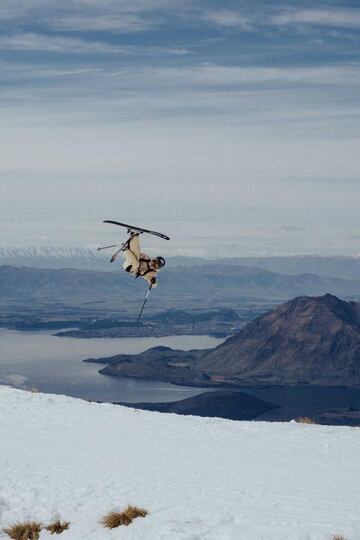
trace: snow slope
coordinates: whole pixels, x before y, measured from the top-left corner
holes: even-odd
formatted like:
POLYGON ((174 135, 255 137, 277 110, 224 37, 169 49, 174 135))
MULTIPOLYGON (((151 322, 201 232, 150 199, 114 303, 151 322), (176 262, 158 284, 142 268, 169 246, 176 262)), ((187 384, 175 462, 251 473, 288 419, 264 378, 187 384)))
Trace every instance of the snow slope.
MULTIPOLYGON (((1 529, 16 520, 35 519, 46 523, 58 516, 72 523, 70 530, 57 537, 66 540, 138 540, 329 540, 333 534, 342 534, 349 540, 360 540, 360 430, 356 428, 316 426, 290 423, 236 422, 226 420, 179 416, 134 410, 108 404, 97 404, 60 396, 35 394, 0 386, 0 515, 1 529), (149 516, 135 520, 130 526, 107 531, 99 523, 100 518, 111 510, 124 507, 129 503, 144 507, 150 512, 149 516)), ((43 531, 40 538, 44 540, 54 537, 43 531)), ((0 539, 9 537, 0 532, 0 539)))

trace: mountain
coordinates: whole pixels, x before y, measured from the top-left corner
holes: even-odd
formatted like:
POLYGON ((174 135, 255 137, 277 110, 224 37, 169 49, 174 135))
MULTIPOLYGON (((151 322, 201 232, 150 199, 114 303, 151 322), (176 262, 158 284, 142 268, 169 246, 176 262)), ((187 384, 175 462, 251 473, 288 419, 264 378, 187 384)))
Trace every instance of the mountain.
MULTIPOLYGON (((70 528, 58 537, 68 540, 107 540, 111 539, 162 540, 327 540, 340 534, 347 538, 358 538, 360 497, 359 431, 353 428, 298 424, 294 423, 238 422, 216 418, 204 418, 147 412, 110 404, 97 404, 62 396, 26 392, 0 386, 0 422, 2 433, 0 458, 1 480, 0 513, 2 539, 8 538, 2 529, 24 520, 37 521, 45 526, 56 519, 70 522, 70 528), (137 519, 127 527, 107 530, 100 521, 109 512, 122 510, 129 504, 148 510, 147 517, 137 519)), ((42 530, 40 539, 54 538, 49 532, 42 530)))
POLYGON ((200 359, 197 367, 214 379, 224 380, 229 379, 240 384, 306 384, 360 386, 360 303, 345 302, 330 294, 320 297, 299 297, 285 303, 250 323, 237 334, 200 359))
MULTIPOLYGON (((244 257, 229 257, 221 258, 221 267, 238 267, 243 266, 260 269, 282 274, 293 275, 310 274, 325 277, 330 277, 342 279, 360 280, 360 257, 337 256, 295 255, 293 256, 244 257)), ((35 268, 50 268, 48 269, 73 268, 99 271, 114 272, 115 266, 108 264, 109 256, 109 251, 98 252, 95 246, 90 247, 64 247, 47 245, 49 246, 36 246, 12 247, 0 246, 0 265, 23 266, 35 268)), ((168 264, 172 266, 186 268, 188 272, 192 267, 211 266, 219 267, 219 260, 208 258, 181 256, 169 256, 165 253, 168 264)))
POLYGON ((86 362, 92 362, 107 365, 98 372, 107 375, 163 381, 181 385, 204 386, 210 386, 209 377, 195 368, 194 367, 199 358, 203 356, 206 351, 202 350, 188 350, 190 351, 176 350, 162 346, 157 346, 136 355, 132 354, 121 354, 103 358, 92 358, 84 360, 86 362))
POLYGON ((99 253, 96 248, 76 247, 44 246, 8 247, 0 246, 0 265, 15 266, 24 266, 34 268, 50 268, 54 269, 67 268, 72 268, 102 271, 113 270, 112 265, 105 265, 109 258, 109 254, 103 251, 99 253))
POLYGON ((74 299, 78 298, 87 299, 101 298, 104 296, 115 296, 125 290, 129 290, 131 285, 122 272, 116 273, 99 272, 65 268, 56 270, 54 269, 42 269, 25 267, 5 266, 0 266, 0 299, 8 298, 13 299, 23 299, 24 297, 36 299, 47 298, 58 300, 65 299, 74 299))
POLYGON ((279 406, 268 402, 244 392, 224 391, 210 391, 180 401, 165 403, 119 403, 122 405, 139 409, 185 415, 194 415, 204 417, 217 417, 235 420, 251 420, 258 417, 262 414, 278 407, 279 406))
POLYGON ((278 272, 290 275, 307 274, 313 274, 325 277, 332 277, 344 279, 360 279, 360 257, 340 256, 334 256, 299 255, 295 256, 280 256, 258 257, 245 257, 230 259, 226 261, 229 264, 240 264, 246 266, 256 267, 274 272, 278 272))
MULTIPOLYGON (((190 267, 174 266, 170 263, 159 275, 159 286, 155 293, 162 310, 169 308, 165 301, 176 303, 178 309, 204 305, 213 306, 215 301, 217 306, 228 307, 247 299, 252 299, 282 301, 298 295, 319 295, 327 292, 352 299, 360 295, 360 281, 323 277, 307 274, 292 276, 244 266, 223 266, 219 264, 206 264, 190 267)), ((72 269, 45 269, 10 266, 0 266, 0 301, 5 298, 18 299, 22 300, 26 297, 34 299, 48 298, 62 302, 66 299, 72 300, 90 301, 107 298, 111 299, 136 296, 141 298, 145 292, 143 280, 132 280, 117 263, 117 272, 100 272, 72 269)))

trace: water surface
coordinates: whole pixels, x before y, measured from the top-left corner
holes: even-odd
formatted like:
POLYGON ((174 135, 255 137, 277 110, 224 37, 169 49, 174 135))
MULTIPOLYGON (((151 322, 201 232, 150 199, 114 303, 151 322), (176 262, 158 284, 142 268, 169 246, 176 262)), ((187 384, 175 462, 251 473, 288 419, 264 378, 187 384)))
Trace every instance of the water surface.
POLYGON ((201 393, 203 389, 177 386, 161 382, 104 376, 97 372, 103 365, 82 362, 83 359, 94 357, 104 357, 122 353, 135 354, 152 347, 161 345, 184 350, 213 348, 224 340, 205 336, 173 336, 161 338, 108 338, 86 339, 59 337, 52 335, 50 331, 26 332, 0 329, 0 383, 29 388, 33 386, 44 392, 56 393, 98 401, 153 402, 176 401, 201 393))
POLYGON ((257 419, 259 420, 286 421, 302 416, 315 417, 319 413, 332 409, 348 409, 352 406, 360 410, 360 390, 342 387, 323 387, 298 386, 294 387, 272 387, 255 389, 246 387, 242 389, 266 401, 282 405, 281 408, 268 412, 257 419))
MULTIPOLYGON (((151 347, 161 345, 184 350, 213 348, 224 340, 205 336, 176 336, 160 338, 110 338, 88 339, 59 337, 51 335, 51 331, 28 332, 0 329, 0 382, 24 388, 36 387, 43 392, 56 393, 98 401, 151 402, 177 401, 203 392, 205 388, 194 388, 178 386, 160 382, 100 375, 98 371, 103 365, 81 362, 90 357, 104 357, 122 353, 139 353, 151 347)), ((360 390, 344 388, 314 387, 302 386, 298 387, 273 387, 263 388, 243 387, 239 390, 245 391, 267 401, 281 405, 281 408, 264 414, 258 419, 283 421, 302 416, 314 416, 319 412, 335 408, 360 407, 360 390)))

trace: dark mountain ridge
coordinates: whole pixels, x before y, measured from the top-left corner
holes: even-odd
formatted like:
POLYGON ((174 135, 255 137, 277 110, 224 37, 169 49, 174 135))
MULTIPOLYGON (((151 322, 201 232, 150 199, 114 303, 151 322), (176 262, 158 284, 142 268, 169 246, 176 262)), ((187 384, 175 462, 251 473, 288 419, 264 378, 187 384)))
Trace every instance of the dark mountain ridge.
POLYGON ((107 364, 100 372, 107 375, 137 377, 203 387, 226 386, 276 386, 303 385, 360 387, 360 303, 343 301, 332 295, 328 294, 321 297, 298 297, 279 306, 248 324, 239 332, 214 349, 183 352, 162 347, 148 350, 138 355, 118 355, 108 358, 92 359, 91 361, 107 364))
MULTIPOLYGON (((218 301, 227 298, 239 300, 243 298, 273 299, 279 301, 285 300, 298 295, 319 295, 328 292, 344 297, 354 298, 359 295, 360 281, 322 277, 312 274, 287 275, 257 268, 238 265, 203 264, 191 267, 173 266, 169 263, 168 267, 160 274, 157 295, 159 301, 169 297, 188 302, 194 299, 208 301, 210 290, 212 299, 218 301)), ((133 280, 118 266, 118 272, 100 272, 72 269, 45 269, 9 266, 0 266, 0 299, 32 298, 37 299, 48 298, 61 301, 65 298, 85 300, 90 299, 113 298, 118 295, 122 295, 142 297, 144 293, 144 283, 140 280, 133 280)))
POLYGON ((121 354, 110 357, 97 359, 91 358, 83 361, 103 364, 107 365, 98 372, 105 375, 137 378, 162 381, 176 384, 203 387, 211 386, 208 376, 194 367, 198 359, 203 356, 206 350, 191 350, 189 351, 177 350, 162 346, 157 346, 136 355, 132 354, 121 354))
MULTIPOLYGON (((226 257, 221 259, 221 266, 248 266, 283 274, 296 275, 304 273, 327 277, 333 277, 343 279, 360 279, 360 257, 348 256, 293 255, 255 257, 226 257)), ((7 265, 37 268, 51 268, 55 269, 66 268, 115 272, 117 267, 108 264, 108 253, 100 252, 90 248, 76 247, 69 248, 50 246, 29 246, 22 248, 0 246, 0 265, 7 265)), ((192 267, 206 264, 219 266, 219 261, 212 258, 189 257, 183 256, 169 256, 165 254, 169 267, 192 267)))
POLYGON ((205 417, 217 417, 235 420, 252 420, 264 413, 279 407, 279 406, 256 397, 244 392, 224 391, 213 391, 209 392, 205 392, 199 395, 174 402, 164 403, 128 403, 120 402, 119 405, 145 410, 172 413, 184 415, 193 415, 205 417))
POLYGON ((230 380, 239 384, 306 384, 360 386, 360 304, 355 302, 345 302, 330 294, 320 297, 299 297, 285 303, 245 326, 241 331, 207 354, 198 362, 197 367, 213 379, 230 380))

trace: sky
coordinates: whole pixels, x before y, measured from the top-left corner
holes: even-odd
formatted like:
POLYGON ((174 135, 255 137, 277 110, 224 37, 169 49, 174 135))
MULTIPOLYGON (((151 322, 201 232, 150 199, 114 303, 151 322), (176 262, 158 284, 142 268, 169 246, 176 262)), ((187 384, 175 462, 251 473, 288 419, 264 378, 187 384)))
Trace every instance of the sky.
POLYGON ((171 236, 172 242, 164 245, 165 253, 214 256, 308 253, 360 255, 359 207, 360 203, 360 47, 360 1, 318 1, 120 0, 0 0, 0 246, 45 245, 90 246, 114 239, 120 232, 100 223, 104 219, 115 219, 158 230, 171 236))

